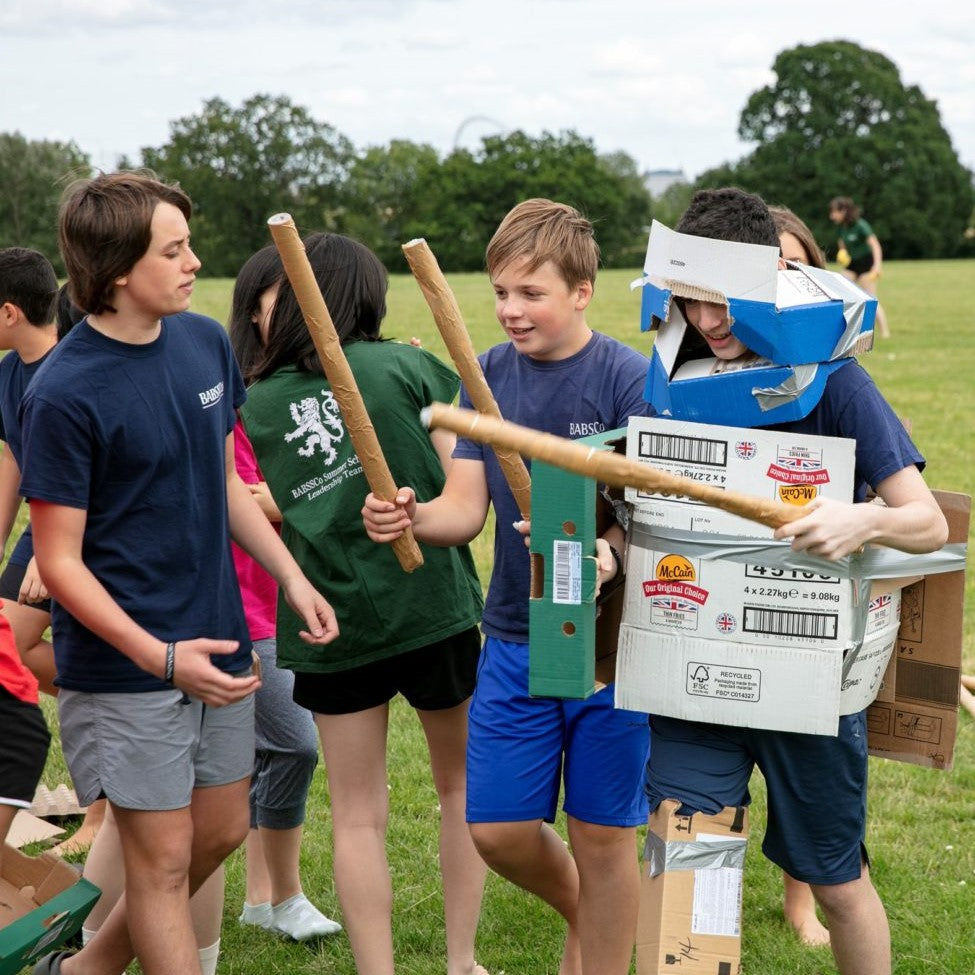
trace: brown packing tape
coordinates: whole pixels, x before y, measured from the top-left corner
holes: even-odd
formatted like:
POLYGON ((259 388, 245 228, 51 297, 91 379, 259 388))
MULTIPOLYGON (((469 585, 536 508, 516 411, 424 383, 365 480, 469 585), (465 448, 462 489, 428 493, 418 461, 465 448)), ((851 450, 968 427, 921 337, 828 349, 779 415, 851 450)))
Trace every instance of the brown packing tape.
POLYGON ((477 412, 434 403, 424 412, 430 426, 448 429, 462 436, 494 446, 499 445, 515 450, 523 456, 543 461, 552 465, 615 487, 635 487, 649 492, 689 497, 774 528, 787 524, 803 516, 803 509, 728 490, 722 490, 706 484, 658 470, 648 465, 632 461, 614 452, 600 451, 563 438, 483 415, 477 412))
MULTIPOLYGON (((340 341, 292 218, 286 212, 272 216, 268 221, 269 229, 306 322, 334 396, 339 406, 352 443, 357 453, 372 492, 380 499, 391 501, 395 498, 396 486, 386 462, 354 377, 343 352, 340 341)), ((423 564, 423 557, 410 529, 391 545, 404 571, 411 572, 423 564)))
MULTIPOLYGON (((485 379, 455 297, 446 280, 432 251, 424 239, 418 238, 401 246, 415 278, 430 308, 441 335, 476 410, 501 420, 500 410, 485 379)), ((498 446, 495 451, 500 467, 524 519, 530 518, 531 500, 530 476, 523 460, 517 452, 498 446)))

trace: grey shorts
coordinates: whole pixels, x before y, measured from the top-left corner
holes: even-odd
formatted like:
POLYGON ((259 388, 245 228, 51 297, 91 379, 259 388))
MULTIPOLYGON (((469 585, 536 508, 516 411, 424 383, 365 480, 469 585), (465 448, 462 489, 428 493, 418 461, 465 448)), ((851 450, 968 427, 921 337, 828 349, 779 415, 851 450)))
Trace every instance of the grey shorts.
POLYGON ((226 707, 212 708, 176 689, 145 693, 91 693, 61 689, 58 699, 62 747, 80 804, 87 805, 103 796, 120 808, 161 812, 189 806, 193 788, 224 785, 250 777, 254 761, 254 694, 226 707))

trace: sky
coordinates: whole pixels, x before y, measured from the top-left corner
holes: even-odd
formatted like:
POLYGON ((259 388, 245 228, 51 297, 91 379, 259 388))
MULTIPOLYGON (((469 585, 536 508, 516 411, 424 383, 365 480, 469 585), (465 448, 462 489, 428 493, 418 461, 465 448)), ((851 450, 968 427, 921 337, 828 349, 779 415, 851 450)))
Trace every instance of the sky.
POLYGON ((236 107, 256 92, 286 96, 362 148, 401 139, 430 144, 444 155, 457 146, 475 150, 484 136, 520 129, 533 136, 571 129, 594 142, 599 153, 627 152, 642 170, 682 170, 690 180, 712 166, 738 159, 753 148, 737 139, 738 118, 750 94, 774 81, 771 67, 777 53, 797 45, 844 38, 885 54, 899 67, 904 84, 915 84, 935 102, 962 163, 975 169, 975 21, 970 0, 943 0, 929 5, 899 0, 815 0, 811 3, 716 0, 664 3, 657 0, 268 0, 2 0, 0 7, 0 132, 18 132, 30 140, 74 141, 102 169, 113 169, 122 153, 137 163, 141 148, 166 144, 172 120, 200 113, 204 101, 217 96, 236 107))

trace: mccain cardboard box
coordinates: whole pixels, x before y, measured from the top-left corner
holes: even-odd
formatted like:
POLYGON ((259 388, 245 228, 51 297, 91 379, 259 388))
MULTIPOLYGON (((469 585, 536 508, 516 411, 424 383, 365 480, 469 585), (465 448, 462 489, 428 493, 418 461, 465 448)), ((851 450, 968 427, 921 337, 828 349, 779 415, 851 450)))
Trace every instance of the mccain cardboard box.
MULTIPOLYGON (((868 746, 872 755, 944 770, 952 768, 962 661, 965 573, 963 568, 953 572, 930 575, 903 590, 900 626, 895 648, 875 701, 867 710, 868 746)), ((933 492, 949 524, 948 546, 964 546, 968 538, 972 498, 962 494, 937 491, 933 492)))
POLYGON ((0 975, 14 975, 63 944, 80 930, 83 922, 101 894, 100 889, 81 877, 69 864, 49 854, 31 858, 8 845, 3 849, 2 870, 0 874, 0 975))
POLYGON ((642 289, 641 329, 659 329, 653 348, 645 395, 660 415, 709 423, 733 421, 738 426, 764 426, 805 417, 821 396, 829 373, 855 353, 871 348, 876 300, 838 273, 793 264, 779 271, 779 248, 715 240, 680 234, 654 221, 651 229, 643 277, 632 284, 642 289), (728 303, 731 333, 755 354, 750 360, 731 365, 717 360, 685 319, 675 295, 728 303))
MULTIPOLYGON (((615 678, 616 643, 623 606, 623 579, 614 580, 613 591, 596 602, 596 578, 595 541, 613 518, 613 506, 623 504, 621 492, 608 499, 598 492, 594 479, 579 477, 537 460, 532 464, 532 532, 531 537, 532 589, 529 607, 529 691, 532 695, 583 699, 615 678)), ((625 430, 619 428, 577 441, 600 450, 623 450, 625 430)))
POLYGON ((735 975, 739 972, 743 873, 748 831, 747 808, 727 808, 715 816, 679 816, 677 801, 665 799, 650 817, 641 874, 641 886, 636 945, 636 975, 735 975))
MULTIPOLYGON (((721 488, 731 488, 769 500, 802 507, 820 495, 840 501, 852 500, 855 463, 855 441, 845 438, 826 438, 783 431, 753 430, 732 426, 651 418, 631 417, 626 430, 626 458, 667 472, 721 488)), ((716 533, 751 539, 772 538, 773 529, 682 496, 649 494, 636 488, 626 488, 625 497, 638 511, 641 522, 663 528, 699 533, 716 533)))

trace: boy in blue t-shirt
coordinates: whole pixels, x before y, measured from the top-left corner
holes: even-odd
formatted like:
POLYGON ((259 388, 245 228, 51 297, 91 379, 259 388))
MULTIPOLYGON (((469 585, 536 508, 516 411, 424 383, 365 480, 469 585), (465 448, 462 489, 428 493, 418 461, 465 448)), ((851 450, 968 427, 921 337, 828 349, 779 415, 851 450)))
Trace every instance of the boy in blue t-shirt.
MULTIPOLYGON (((680 800, 682 813, 713 815, 726 807, 748 804, 748 780, 756 763, 767 782, 769 818, 762 851, 792 877, 810 884, 828 922, 832 949, 841 975, 888 975, 891 963, 889 930, 885 910, 870 880, 865 845, 867 754, 865 712, 841 717, 838 737, 733 727, 651 716, 653 748, 647 769, 646 788, 652 810, 665 798, 680 800)), ((853 360, 831 374, 820 401, 805 418, 770 428, 856 440, 855 502, 864 502, 869 485, 887 505, 846 503, 819 497, 808 505, 805 516, 775 531, 776 539, 793 538, 792 548, 836 561, 870 542, 918 554, 939 549, 947 538, 947 523, 920 474, 924 462, 899 421, 864 370, 853 360)), ((778 247, 780 236, 762 199, 734 188, 699 191, 675 229, 684 234, 778 247)), ((726 303, 678 298, 686 320, 697 330, 715 357, 729 363, 751 353, 731 331, 726 303)))
MULTIPOLYGON (((26 248, 11 247, 0 250, 0 348, 9 351, 0 361, 0 438, 6 445, 0 458, 0 551, 5 552, 21 504, 20 471, 22 460, 22 440, 18 413, 25 389, 57 341, 54 310, 58 287, 54 269, 43 254, 26 248)), ((33 548, 29 523, 9 555, 8 562, 0 578, 0 596, 21 657, 37 678, 42 691, 55 696, 53 649, 43 636, 50 623, 50 602, 33 565, 33 548)))
POLYGON ((60 238, 74 303, 88 313, 55 348, 30 385, 22 405, 24 456, 22 491, 31 504, 37 564, 54 601, 53 622, 62 746, 82 805, 104 794, 112 805, 125 860, 125 895, 79 955, 57 952, 37 962, 37 975, 123 971, 135 955, 146 972, 186 975, 201 972, 189 911, 189 897, 245 837, 249 826, 248 789, 254 754, 253 695, 260 678, 251 672, 251 651, 230 550, 232 538, 276 579, 312 643, 329 643, 337 634, 334 612, 305 578, 235 471, 232 432, 244 389, 225 333, 219 323, 187 311, 199 262, 189 244, 190 201, 182 191, 139 173, 117 173, 80 181, 68 191, 60 213, 60 238))
MULTIPOLYGON (((647 818, 639 783, 649 744, 645 716, 614 708, 612 685, 584 701, 532 698, 528 692, 529 553, 523 536, 528 531, 492 450, 469 440, 460 440, 441 496, 418 503, 413 488, 399 488, 394 505, 369 495, 362 516, 374 541, 391 542, 410 524, 418 540, 439 546, 467 543, 482 530, 490 503, 496 512, 494 565, 483 616, 485 643, 470 711, 467 769, 467 817, 477 849, 495 871, 546 901, 568 921, 561 974, 626 975, 634 945, 639 882, 635 828, 647 818), (562 778, 571 854, 552 827, 562 778)), ((487 248, 486 261, 496 298, 496 315, 509 340, 479 358, 503 417, 569 439, 622 426, 630 415, 646 415, 650 408, 641 396, 649 363, 643 355, 588 327, 585 312, 592 296, 599 254, 590 223, 571 207, 538 198, 520 203, 505 217, 487 248)), ((616 575, 624 533, 615 524, 597 544, 600 582, 605 584, 616 575)))

